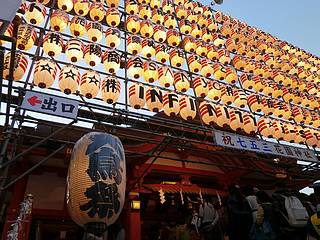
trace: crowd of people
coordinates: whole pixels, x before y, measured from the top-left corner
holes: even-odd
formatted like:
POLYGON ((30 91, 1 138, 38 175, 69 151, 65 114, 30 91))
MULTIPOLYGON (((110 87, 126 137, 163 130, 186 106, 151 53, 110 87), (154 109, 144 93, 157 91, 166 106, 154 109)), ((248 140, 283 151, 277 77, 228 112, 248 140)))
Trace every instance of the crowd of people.
POLYGON ((259 189, 250 187, 245 187, 241 188, 237 185, 234 185, 229 188, 229 195, 218 205, 212 203, 212 199, 206 197, 203 202, 199 207, 193 209, 190 217, 185 224, 175 228, 180 233, 173 236, 164 230, 160 231, 160 235, 158 239, 189 240, 290 240, 320 240, 320 206, 315 199, 311 199, 306 195, 286 189, 277 190, 271 195, 259 189))

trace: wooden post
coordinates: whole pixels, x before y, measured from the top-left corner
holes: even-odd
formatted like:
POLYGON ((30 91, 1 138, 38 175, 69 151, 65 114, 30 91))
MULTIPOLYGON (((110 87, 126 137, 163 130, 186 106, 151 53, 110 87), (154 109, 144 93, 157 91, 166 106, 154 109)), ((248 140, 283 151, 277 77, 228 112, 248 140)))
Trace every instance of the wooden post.
POLYGON ((138 198, 139 194, 137 193, 130 192, 127 204, 127 209, 126 207, 127 213, 127 224, 126 239, 129 240, 141 240, 141 227, 140 208, 139 210, 133 209, 131 207, 131 201, 138 198))

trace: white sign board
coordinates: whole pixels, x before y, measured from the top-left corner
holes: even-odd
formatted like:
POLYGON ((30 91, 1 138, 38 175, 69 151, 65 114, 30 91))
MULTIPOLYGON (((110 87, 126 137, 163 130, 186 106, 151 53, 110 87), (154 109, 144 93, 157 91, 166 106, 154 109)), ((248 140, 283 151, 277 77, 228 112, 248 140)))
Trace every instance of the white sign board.
POLYGON ((22 0, 1 0, 0 3, 1 3, 0 12, 0 22, 4 21, 5 22, 12 22, 12 21, 22 2, 20 1, 22 0))
POLYGON ((76 119, 79 105, 77 101, 69 99, 36 92, 31 91, 27 91, 25 95, 22 103, 21 108, 42 113, 58 116, 68 118, 76 119))
POLYGON ((305 149, 269 142, 257 139, 234 134, 230 133, 222 132, 215 132, 216 145, 232 148, 263 153, 282 156, 298 159, 303 161, 304 160, 318 162, 318 159, 312 150, 305 149))

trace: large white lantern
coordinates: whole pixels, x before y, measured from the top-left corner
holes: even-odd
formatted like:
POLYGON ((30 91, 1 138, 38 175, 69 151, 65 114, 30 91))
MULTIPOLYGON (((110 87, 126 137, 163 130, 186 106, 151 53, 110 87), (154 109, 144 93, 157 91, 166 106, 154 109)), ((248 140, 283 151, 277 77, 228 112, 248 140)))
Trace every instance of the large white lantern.
POLYGON ((59 86, 60 90, 66 94, 69 94, 74 93, 77 91, 80 81, 80 73, 77 67, 70 65, 66 65, 60 70, 59 79, 59 86))
POLYGON ((80 91, 82 95, 89 99, 94 98, 99 94, 101 84, 101 80, 100 76, 96 71, 90 70, 88 71, 82 75, 80 85, 80 91))
POLYGON ((37 61, 34 72, 34 84, 41 88, 50 88, 53 84, 54 83, 57 72, 57 67, 56 63, 51 60, 42 58, 38 61, 37 61))
POLYGON ((119 80, 116 77, 112 76, 108 76, 110 77, 106 77, 102 82, 101 91, 101 96, 103 100, 110 104, 112 104, 116 103, 120 95, 121 89, 121 84, 119 80))

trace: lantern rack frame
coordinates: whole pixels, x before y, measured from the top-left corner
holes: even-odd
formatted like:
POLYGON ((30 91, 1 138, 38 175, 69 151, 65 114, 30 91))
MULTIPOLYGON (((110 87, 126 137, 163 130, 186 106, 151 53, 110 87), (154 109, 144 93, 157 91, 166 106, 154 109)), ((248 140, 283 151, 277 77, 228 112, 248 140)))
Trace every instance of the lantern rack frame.
MULTIPOLYGON (((122 138, 142 142, 149 142, 155 145, 154 150, 148 153, 139 153, 140 156, 152 157, 153 159, 149 167, 160 157, 175 160, 193 162, 189 160, 177 159, 160 154, 169 147, 176 148, 192 149, 188 144, 196 143, 216 147, 212 134, 216 129, 203 124, 201 118, 193 123, 164 117, 159 114, 152 116, 142 113, 131 112, 128 102, 128 83, 139 83, 145 86, 154 86, 151 84, 128 78, 126 66, 122 65, 133 55, 127 52, 127 37, 132 34, 126 30, 125 24, 128 15, 122 6, 119 6, 120 17, 121 21, 119 27, 124 44, 124 50, 116 49, 121 55, 122 64, 121 68, 125 69, 124 76, 115 76, 124 82, 125 96, 124 103, 117 103, 112 107, 87 101, 83 97, 78 91, 78 100, 80 108, 77 121, 93 125, 96 131, 104 131, 115 133, 122 138), (166 142, 154 140, 155 137, 163 137, 170 140, 166 142), (134 131, 134 135, 125 132, 126 128, 134 131), (116 105, 125 108, 117 109, 116 105)), ((34 149, 48 141, 54 141, 62 145, 53 154, 60 152, 66 145, 73 145, 75 141, 67 141, 56 138, 60 131, 71 126, 74 122, 57 127, 56 123, 52 121, 44 121, 43 119, 26 115, 27 111, 20 108, 25 90, 33 91, 34 85, 30 81, 36 60, 43 58, 44 51, 41 47, 43 38, 46 32, 50 32, 49 20, 52 13, 56 8, 56 0, 53 0, 50 6, 45 7, 48 9, 45 22, 43 27, 34 26, 38 31, 38 38, 35 52, 20 51, 32 59, 31 65, 22 87, 13 86, 13 68, 16 45, 16 39, 0 36, 0 40, 12 41, 12 48, 0 47, 0 66, 4 58, 3 49, 11 51, 12 56, 10 66, 8 84, 3 84, 2 73, 2 67, 0 67, 0 95, 2 101, 7 104, 5 114, 1 113, 6 119, 3 133, 5 142, 1 144, 0 169, 4 180, 0 186, 0 192, 5 190, 22 177, 28 174, 41 164, 50 158, 45 158, 37 165, 29 169, 21 175, 9 182, 7 180, 10 165, 34 149), (29 135, 24 132, 24 123, 39 125, 53 126, 57 128, 47 137, 29 135), (30 137, 40 140, 25 150, 17 154, 19 137, 23 139, 30 137), (3 89, 7 89, 7 94, 3 94, 3 89), (12 150, 9 158, 8 150, 12 150), (12 139, 14 144, 9 144, 12 139)), ((292 172, 293 176, 298 179, 303 177, 315 179, 320 171, 320 163, 309 162, 309 166, 298 163, 294 166, 300 165, 301 169, 298 173, 292 172)), ((182 70, 169 64, 164 64, 153 59, 152 61, 163 66, 167 66, 175 70, 186 72, 190 79, 201 75, 190 71, 189 64, 186 62, 187 68, 182 70)), ((246 94, 251 93, 264 96, 265 95, 244 88, 239 80, 239 86, 232 87, 242 89, 246 94)), ((239 166, 230 166, 224 163, 213 163, 213 165, 231 168, 244 168, 239 166)), ((188 95, 196 100, 197 109, 202 98, 197 97, 193 88, 193 96, 188 95)), ((58 66, 71 64, 60 60, 53 59, 58 66)), ((73 64, 81 70, 90 70, 86 65, 73 64)), ((254 112, 250 109, 240 109, 244 112, 249 112, 255 116, 263 115, 254 112)), ((74 37, 66 33, 58 33, 63 37, 69 39, 74 37)), ((269 157, 257 157, 261 161, 271 162, 269 157)), ((148 169, 137 178, 136 183, 147 174, 148 169)), ((110 74, 95 69, 95 71, 104 76, 110 76, 110 74)), ((188 55, 180 44, 179 48, 183 51, 185 62, 188 55)), ((59 89, 49 89, 50 94, 55 95, 59 89)), ((214 154, 224 154, 227 152, 216 149, 214 154)), ((209 149, 200 149, 203 153, 212 154, 209 149)), ((102 49, 110 49, 106 45, 99 43, 102 49)), ((230 84, 214 79, 221 84, 231 86, 230 84)), ((160 90, 171 91, 161 86, 157 86, 160 90)), ((142 55, 138 56, 145 61, 150 60, 142 55)), ((85 43, 92 43, 83 38, 79 38, 85 43)), ((87 132, 90 128, 82 127, 82 131, 87 132)), ((178 27, 180 37, 185 36, 178 27)), ((253 167, 247 167, 252 171, 259 171, 253 167)), ((243 72, 235 69, 238 76, 243 72)), ((284 164, 288 169, 294 165, 284 164)), ((104 28, 109 27, 102 21, 104 28)), ((314 147, 314 153, 319 154, 314 147)), ((221 104, 209 100, 205 101, 221 104)), ((254 158, 245 160, 254 161, 254 158)), ((245 155, 242 160, 249 157, 245 155)), ((273 120, 278 118, 269 117, 273 120)), ((238 109, 232 106, 227 107, 238 109)), ((295 105, 290 102, 290 106, 295 105)), ((230 149, 230 153, 235 152, 230 149)), ((183 92, 178 94, 185 95, 183 92)), ((210 8, 214 13, 216 11, 210 8)), ((232 65, 228 66, 234 69, 232 65)))

